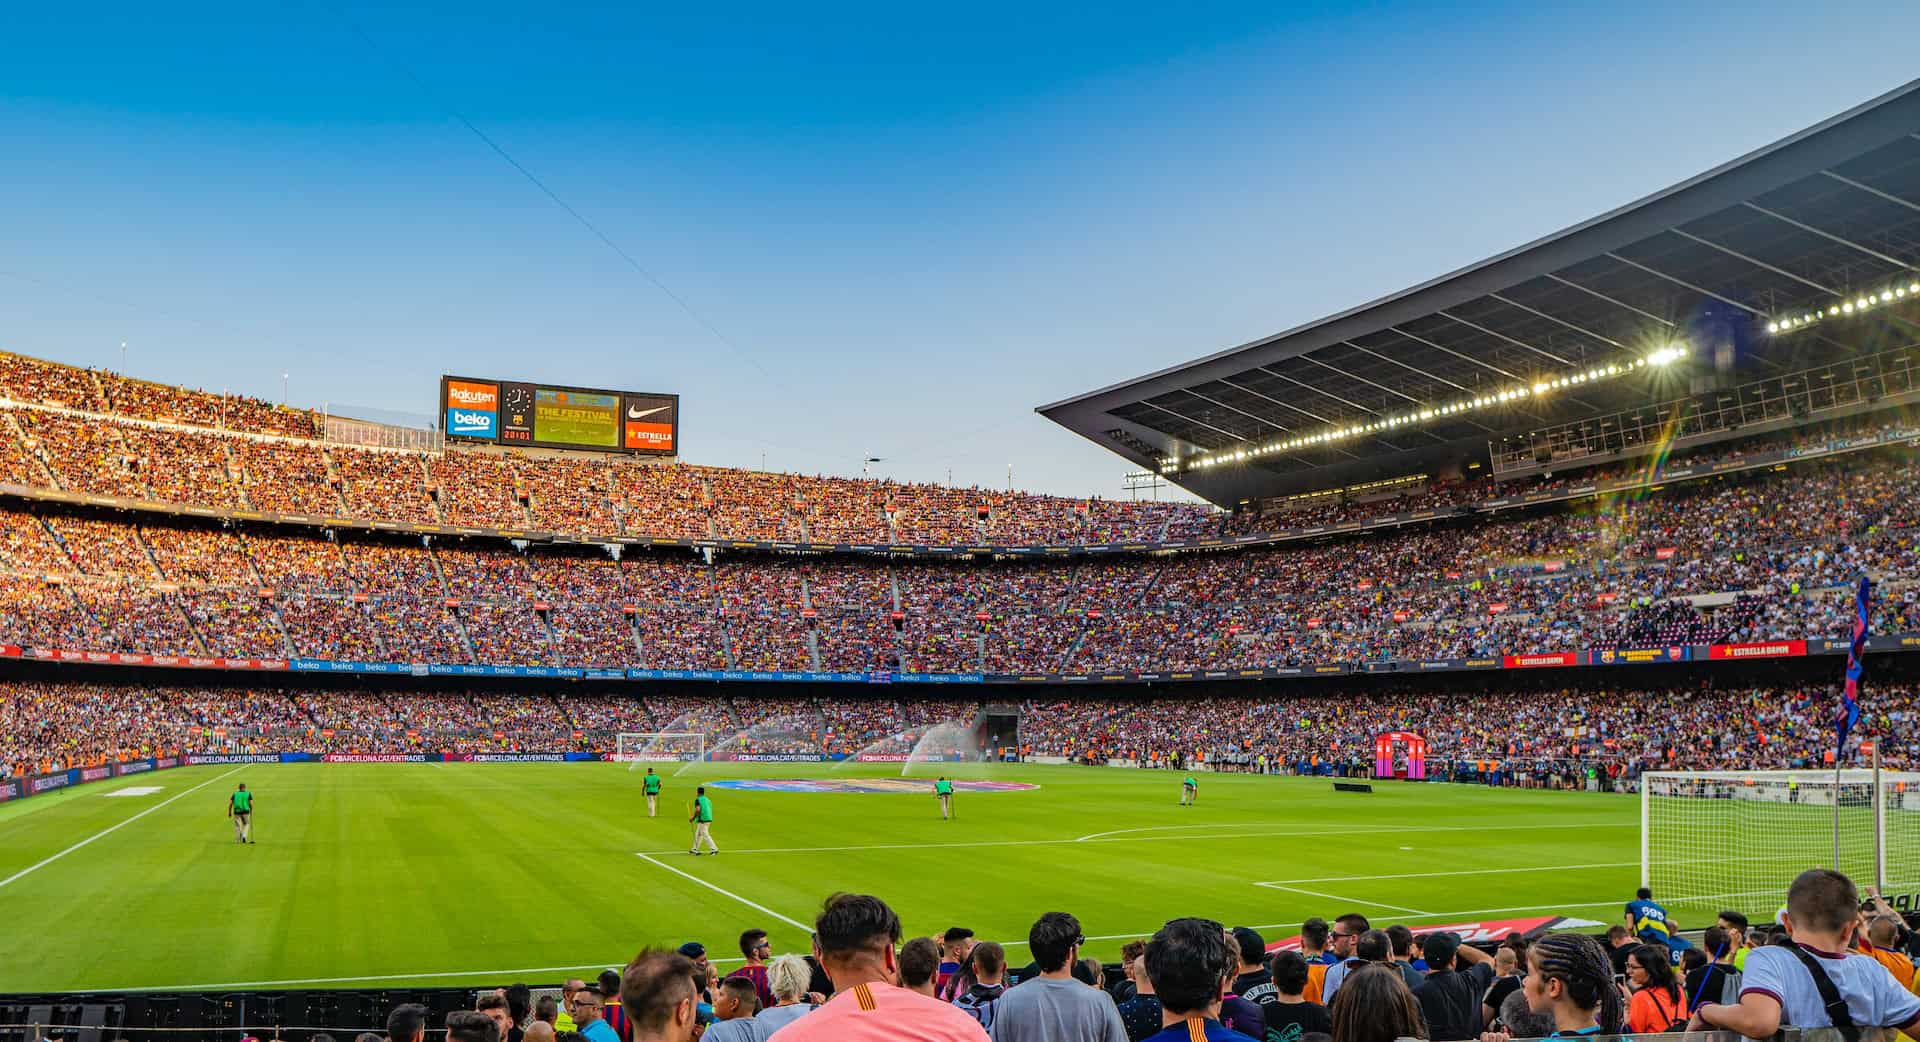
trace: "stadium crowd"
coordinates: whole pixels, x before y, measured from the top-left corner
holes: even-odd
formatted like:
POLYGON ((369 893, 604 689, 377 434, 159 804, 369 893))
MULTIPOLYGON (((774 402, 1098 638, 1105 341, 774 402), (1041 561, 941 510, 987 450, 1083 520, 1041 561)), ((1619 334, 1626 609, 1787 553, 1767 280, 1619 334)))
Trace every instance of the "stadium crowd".
MULTIPOLYGON (((622 458, 551 458, 464 451, 429 453, 369 449, 321 442, 322 416, 240 396, 189 390, 0 352, 0 398, 17 404, 0 411, 0 475, 10 482, 224 509, 254 509, 372 520, 641 536, 861 543, 1010 544, 1112 543, 1273 532, 1429 510, 1444 517, 1494 497, 1637 474, 1638 462, 1543 475, 1520 482, 1414 480, 1385 488, 1302 496, 1274 506, 1262 504, 1228 515, 1188 504, 1070 498, 888 481, 756 472, 677 464, 645 465, 622 458)), ((1696 449, 1667 460, 1705 465, 1816 440, 1910 425, 1900 414, 1880 414, 1696 449)))
MULTIPOLYGON (((1739 480, 1715 480, 1610 502, 1272 547, 1143 556, 957 561, 741 552, 706 558, 682 548, 636 549, 371 533, 19 503, 0 510, 0 572, 16 610, 0 620, 0 643, 94 651, 420 662, 721 669, 1027 673, 1231 669, 1466 658, 1515 653, 1846 637, 1852 618, 1851 582, 1864 573, 1877 582, 1871 627, 1877 634, 1920 631, 1920 559, 1914 554, 1913 502, 1920 502, 1920 469, 1896 455, 1823 462, 1739 480)), ((519 492, 502 470, 489 488, 417 500, 421 511, 459 502, 458 513, 519 492)), ((341 482, 385 489, 360 469, 341 482)))
MULTIPOLYGON (((1780 923, 1764 926, 1735 908, 1722 910, 1697 945, 1653 926, 1614 925, 1603 938, 1577 932, 1510 933, 1489 952, 1445 926, 1376 925, 1360 912, 1305 920, 1295 941, 1270 946, 1260 930, 1193 916, 1170 920, 1152 935, 1125 942, 1117 971, 1083 955, 1087 928, 1070 912, 1038 915, 1023 940, 987 941, 960 925, 933 936, 907 938, 899 915, 878 895, 840 893, 827 897, 812 925, 812 951, 777 955, 768 930, 751 926, 737 935, 738 959, 700 940, 640 951, 625 967, 563 982, 557 1002, 521 984, 479 993, 474 1010, 446 1012, 443 1027, 450 1042, 830 1042, 870 1039, 947 1042, 1504 1042, 1514 1039, 1663 1034, 1716 1029, 1767 1039, 1783 1026, 1848 1028, 1843 1037, 1883 1037, 1920 1030, 1919 936, 1879 894, 1828 868, 1802 871, 1782 896, 1780 923)), ((409 1003, 393 1009, 386 1026, 389 1042, 425 1042, 429 1010, 409 1003)), ((1665 916, 1644 889, 1625 905, 1627 920, 1644 923, 1648 906, 1665 916)))
MULTIPOLYGON (((1800 688, 1638 688, 1598 684, 1543 693, 1458 695, 1352 692, 1200 699, 1030 701, 1022 707, 1018 734, 978 736, 992 754, 1297 774, 1369 774, 1377 735, 1397 730, 1426 736, 1428 773, 1437 778, 1532 787, 1630 787, 1643 770, 1818 767, 1831 743, 1832 691, 1800 688)), ((506 695, 486 692, 348 692, 287 686, 225 688, 0 681, 0 771, 11 777, 150 757, 158 750, 199 752, 496 753, 617 752, 619 733, 670 732, 703 734, 708 754, 791 753, 826 757, 908 752, 934 728, 947 724, 944 734, 971 733, 980 717, 981 705, 962 700, 579 694, 506 695)), ((1874 686, 1856 733, 1881 743, 1883 765, 1920 769, 1920 687, 1886 682, 1874 686)))

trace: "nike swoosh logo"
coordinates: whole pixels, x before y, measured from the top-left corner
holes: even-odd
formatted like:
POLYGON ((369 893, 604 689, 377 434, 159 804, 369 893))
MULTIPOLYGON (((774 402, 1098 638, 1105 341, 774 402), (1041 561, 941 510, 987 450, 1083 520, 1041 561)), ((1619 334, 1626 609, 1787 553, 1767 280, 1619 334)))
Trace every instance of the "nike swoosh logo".
POLYGON ((639 410, 633 407, 629 407, 627 411, 627 419, 638 420, 653 414, 664 411, 670 407, 664 406, 643 410, 639 410))

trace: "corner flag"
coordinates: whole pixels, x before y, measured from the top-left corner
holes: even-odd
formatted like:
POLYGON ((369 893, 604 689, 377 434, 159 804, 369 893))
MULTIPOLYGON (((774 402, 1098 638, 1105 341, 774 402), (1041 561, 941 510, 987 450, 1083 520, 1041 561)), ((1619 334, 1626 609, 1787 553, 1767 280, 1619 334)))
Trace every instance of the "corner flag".
POLYGON ((1852 728, 1858 721, 1860 713, 1857 696, 1864 665, 1864 652, 1868 637, 1870 581, 1864 574, 1859 581, 1856 599, 1856 611, 1841 703, 1835 720, 1837 736, 1836 759, 1843 757, 1847 739, 1852 728))

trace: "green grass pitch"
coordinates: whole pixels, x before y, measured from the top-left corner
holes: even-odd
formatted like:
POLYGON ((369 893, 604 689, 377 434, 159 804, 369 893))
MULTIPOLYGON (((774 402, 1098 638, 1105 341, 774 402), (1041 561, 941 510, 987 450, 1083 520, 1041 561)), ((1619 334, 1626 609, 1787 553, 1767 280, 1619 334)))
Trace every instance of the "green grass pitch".
POLYGON ((1639 877, 1636 797, 1383 782, 1373 794, 1334 793, 1328 780, 1201 775, 1200 803, 1180 808, 1176 774, 1076 767, 951 765, 951 776, 1035 783, 1032 791, 958 794, 955 821, 942 821, 930 789, 936 767, 915 765, 926 794, 713 792, 720 857, 690 857, 686 806, 696 782, 726 778, 899 777, 891 765, 694 764, 668 776, 659 818, 646 819, 638 774, 617 763, 200 766, 106 782, 0 807, 0 917, 12 942, 0 947, 0 991, 540 982, 625 962, 639 947, 701 939, 718 961, 747 926, 769 928, 777 951, 806 951, 808 923, 824 895, 839 889, 879 893, 901 914, 909 937, 966 924, 984 938, 1021 942, 1038 913, 1063 908, 1082 919, 1092 953, 1112 959, 1124 939, 1148 935, 1168 917, 1197 914, 1290 936, 1305 916, 1360 911, 1377 922, 1417 925, 1557 912, 1611 923, 1639 877), (254 846, 235 845, 223 805, 240 781, 258 794, 254 846), (108 797, 134 785, 161 787, 149 796, 108 797))

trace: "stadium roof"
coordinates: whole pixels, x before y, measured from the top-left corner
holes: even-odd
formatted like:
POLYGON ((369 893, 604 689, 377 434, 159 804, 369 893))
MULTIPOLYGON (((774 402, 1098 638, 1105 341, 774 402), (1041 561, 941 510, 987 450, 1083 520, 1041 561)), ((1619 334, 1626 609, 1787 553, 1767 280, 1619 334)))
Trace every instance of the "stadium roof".
POLYGON ((1460 467, 1487 458, 1489 441, 1544 425, 1611 413, 1742 379, 1759 378, 1913 341, 1919 328, 1920 266, 1920 80, 1649 197, 1495 257, 1319 321, 1040 408, 1039 413, 1222 506, 1260 497, 1460 467))

